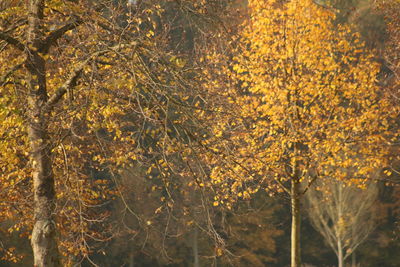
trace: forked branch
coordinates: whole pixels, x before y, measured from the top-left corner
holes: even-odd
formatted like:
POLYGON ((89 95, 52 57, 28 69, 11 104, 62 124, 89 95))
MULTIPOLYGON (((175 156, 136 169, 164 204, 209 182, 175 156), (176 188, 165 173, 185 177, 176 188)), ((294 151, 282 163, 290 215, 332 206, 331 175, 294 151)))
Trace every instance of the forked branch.
POLYGON ((83 22, 84 21, 79 18, 74 18, 68 23, 62 27, 56 30, 49 34, 49 36, 44 40, 42 45, 39 49, 39 52, 44 53, 48 53, 49 50, 52 45, 68 31, 74 29, 83 23, 83 22))

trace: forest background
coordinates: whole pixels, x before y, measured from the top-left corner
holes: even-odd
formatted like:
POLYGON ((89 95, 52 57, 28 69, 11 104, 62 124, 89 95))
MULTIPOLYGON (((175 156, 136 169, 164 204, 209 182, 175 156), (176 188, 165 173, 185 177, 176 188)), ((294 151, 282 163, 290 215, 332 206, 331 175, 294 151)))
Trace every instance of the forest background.
POLYGON ((78 1, 40 0, 18 1, 8 0, 0 3, 0 179, 0 244, 1 266, 97 266, 300 266, 301 262, 313 266, 398 266, 400 201, 398 147, 400 4, 399 0, 275 1, 170 0, 160 1, 78 1))

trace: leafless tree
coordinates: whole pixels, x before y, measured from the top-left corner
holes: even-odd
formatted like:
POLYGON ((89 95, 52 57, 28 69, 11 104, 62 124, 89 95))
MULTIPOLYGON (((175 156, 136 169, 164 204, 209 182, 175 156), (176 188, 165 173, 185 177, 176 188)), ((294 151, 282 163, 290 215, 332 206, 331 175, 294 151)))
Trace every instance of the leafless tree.
POLYGON ((310 189, 306 197, 309 215, 311 222, 314 227, 324 238, 327 243, 334 251, 338 259, 338 266, 343 267, 345 261, 369 235, 374 230, 376 223, 374 205, 377 199, 378 191, 376 184, 372 183, 366 185, 364 189, 358 187, 353 185, 346 185, 344 182, 331 180, 317 181, 310 189))

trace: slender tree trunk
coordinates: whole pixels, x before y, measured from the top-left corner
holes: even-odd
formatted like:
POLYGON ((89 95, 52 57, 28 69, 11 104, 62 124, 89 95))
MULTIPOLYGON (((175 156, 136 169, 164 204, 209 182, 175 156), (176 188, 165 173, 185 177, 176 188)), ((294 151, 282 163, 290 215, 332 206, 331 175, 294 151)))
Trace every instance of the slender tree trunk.
POLYGON ((291 201, 292 226, 291 229, 291 267, 300 267, 301 262, 300 255, 300 184, 298 180, 292 178, 291 187, 291 195, 290 193, 291 201))
POLYGON ((196 226, 193 233, 193 249, 194 263, 193 267, 197 267, 201 266, 199 264, 198 247, 198 230, 196 226))
POLYGON ((56 229, 54 219, 55 198, 54 179, 54 175, 52 169, 51 150, 47 134, 48 128, 46 115, 42 110, 47 100, 45 59, 38 52, 43 34, 41 27, 43 16, 44 0, 30 0, 28 8, 29 13, 28 18, 27 41, 26 55, 27 59, 26 67, 28 71, 27 77, 28 85, 28 102, 29 106, 28 113, 28 137, 30 142, 34 200, 34 225, 32 233, 31 243, 34 257, 34 266, 39 267, 47 267, 60 266, 59 255, 56 239, 56 229))
POLYGON ((134 252, 131 252, 129 259, 129 267, 134 267, 135 263, 134 260, 135 256, 134 258, 135 255, 134 252))
POLYGON ((357 266, 356 261, 356 256, 355 251, 353 251, 352 256, 352 267, 356 267, 357 266))
POLYGON ((340 239, 338 239, 337 243, 338 253, 337 258, 338 256, 338 267, 343 267, 344 265, 343 250, 342 243, 340 239))
POLYGON ((339 227, 340 228, 335 231, 338 231, 337 236, 338 262, 338 267, 343 267, 344 262, 343 255, 343 246, 342 241, 343 231, 342 226, 343 228, 342 222, 343 218, 342 205, 343 202, 342 197, 342 189, 341 185, 338 189, 338 201, 337 205, 338 213, 338 218, 340 222, 339 227))

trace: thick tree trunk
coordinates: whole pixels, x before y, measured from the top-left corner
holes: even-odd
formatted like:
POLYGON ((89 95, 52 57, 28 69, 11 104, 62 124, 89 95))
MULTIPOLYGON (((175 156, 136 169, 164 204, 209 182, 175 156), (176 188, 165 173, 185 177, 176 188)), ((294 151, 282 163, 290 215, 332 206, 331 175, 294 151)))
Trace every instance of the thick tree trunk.
POLYGON ((37 123, 30 123, 29 128, 29 137, 31 145, 32 155, 33 180, 34 202, 34 225, 32 233, 31 243, 34 257, 34 266, 41 267, 48 267, 59 266, 59 255, 56 240, 56 229, 54 219, 55 196, 54 185, 54 177, 52 171, 52 164, 49 153, 48 144, 46 141, 45 131, 42 129, 46 127, 40 118, 37 123))
POLYGON ((51 149, 48 138, 48 134, 47 115, 43 113, 43 108, 47 100, 45 61, 38 52, 41 42, 42 33, 41 24, 43 17, 44 0, 29 0, 28 13, 28 20, 26 57, 27 57, 26 67, 28 71, 27 78, 29 90, 28 95, 28 123, 27 127, 31 150, 32 175, 33 181, 34 205, 34 224, 31 241, 34 258, 34 266, 41 267, 47 267, 60 266, 59 255, 56 239, 56 229, 54 219, 55 200, 56 200, 54 185, 54 175, 52 170, 51 149))
POLYGON ((291 184, 291 192, 290 190, 291 204, 292 223, 291 232, 291 267, 300 267, 301 262, 300 255, 300 184, 298 179, 292 179, 291 184))

